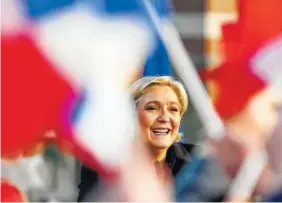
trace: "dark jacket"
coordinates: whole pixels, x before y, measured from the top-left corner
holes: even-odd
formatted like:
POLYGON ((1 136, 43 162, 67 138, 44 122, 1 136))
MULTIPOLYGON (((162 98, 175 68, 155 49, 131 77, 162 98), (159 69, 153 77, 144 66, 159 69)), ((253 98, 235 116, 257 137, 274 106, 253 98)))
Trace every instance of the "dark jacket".
POLYGON ((230 181, 223 169, 216 159, 217 158, 210 157, 202 158, 194 156, 193 159, 193 163, 185 165, 177 176, 175 182, 176 188, 175 187, 176 202, 219 202, 223 201, 229 187, 230 181))
MULTIPOLYGON (((192 161, 191 154, 192 149, 195 145, 180 143, 175 143, 168 149, 166 158, 166 162, 170 168, 173 176, 174 178, 180 170, 187 162, 191 162, 192 161)), ((93 170, 86 167, 86 166, 82 165, 81 172, 80 182, 78 186, 79 190, 78 202, 82 202, 87 193, 98 184, 99 179, 99 175, 94 171, 93 170)))

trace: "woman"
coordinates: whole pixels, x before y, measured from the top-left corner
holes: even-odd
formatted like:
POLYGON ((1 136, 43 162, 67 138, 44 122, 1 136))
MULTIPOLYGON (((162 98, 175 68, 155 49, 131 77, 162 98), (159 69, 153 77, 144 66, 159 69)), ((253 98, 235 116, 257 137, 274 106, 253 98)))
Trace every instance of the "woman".
MULTIPOLYGON (((174 178, 184 164, 191 160, 190 153, 194 145, 180 143, 181 135, 179 131, 180 122, 183 115, 187 109, 188 103, 187 95, 183 86, 181 83, 168 76, 163 76, 161 77, 143 77, 131 85, 130 89, 132 97, 135 103, 135 106, 139 121, 140 137, 144 144, 152 154, 152 163, 156 163, 156 167, 160 176, 163 180, 168 177, 166 171, 167 167, 174 178)), ((79 194, 78 201, 82 201, 89 190, 95 186, 99 179, 98 174, 84 166, 83 165, 81 172, 81 181, 79 185, 79 194)))

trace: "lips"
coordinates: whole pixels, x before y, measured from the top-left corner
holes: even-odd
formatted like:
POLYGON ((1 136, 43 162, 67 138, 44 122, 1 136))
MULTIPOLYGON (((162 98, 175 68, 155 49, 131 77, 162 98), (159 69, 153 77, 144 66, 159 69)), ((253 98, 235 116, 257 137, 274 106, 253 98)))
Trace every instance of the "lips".
POLYGON ((171 130, 168 128, 153 128, 152 131, 154 135, 159 136, 164 136, 169 134, 171 130))

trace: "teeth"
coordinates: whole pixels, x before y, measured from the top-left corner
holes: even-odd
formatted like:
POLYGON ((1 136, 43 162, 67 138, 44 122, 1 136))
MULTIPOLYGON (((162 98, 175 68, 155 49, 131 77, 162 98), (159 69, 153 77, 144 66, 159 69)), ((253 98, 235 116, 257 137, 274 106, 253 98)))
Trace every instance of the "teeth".
POLYGON ((153 134, 160 135, 167 135, 167 133, 155 133, 153 134))
POLYGON ((155 129, 153 130, 152 130, 155 134, 162 135, 166 135, 169 131, 169 129, 155 129))

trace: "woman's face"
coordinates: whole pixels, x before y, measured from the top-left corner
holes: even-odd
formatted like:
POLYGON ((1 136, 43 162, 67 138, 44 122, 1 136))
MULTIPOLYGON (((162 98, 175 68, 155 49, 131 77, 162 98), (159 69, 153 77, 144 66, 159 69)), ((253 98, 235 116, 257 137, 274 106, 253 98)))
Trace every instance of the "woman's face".
POLYGON ((172 145, 174 141, 178 138, 178 134, 181 117, 180 110, 181 112, 181 106, 179 102, 178 98, 176 94, 170 87, 166 86, 154 86, 147 92, 142 96, 140 101, 137 106, 137 111, 139 119, 140 124, 141 136, 145 143, 150 145, 155 148, 162 149, 166 149, 172 145))

